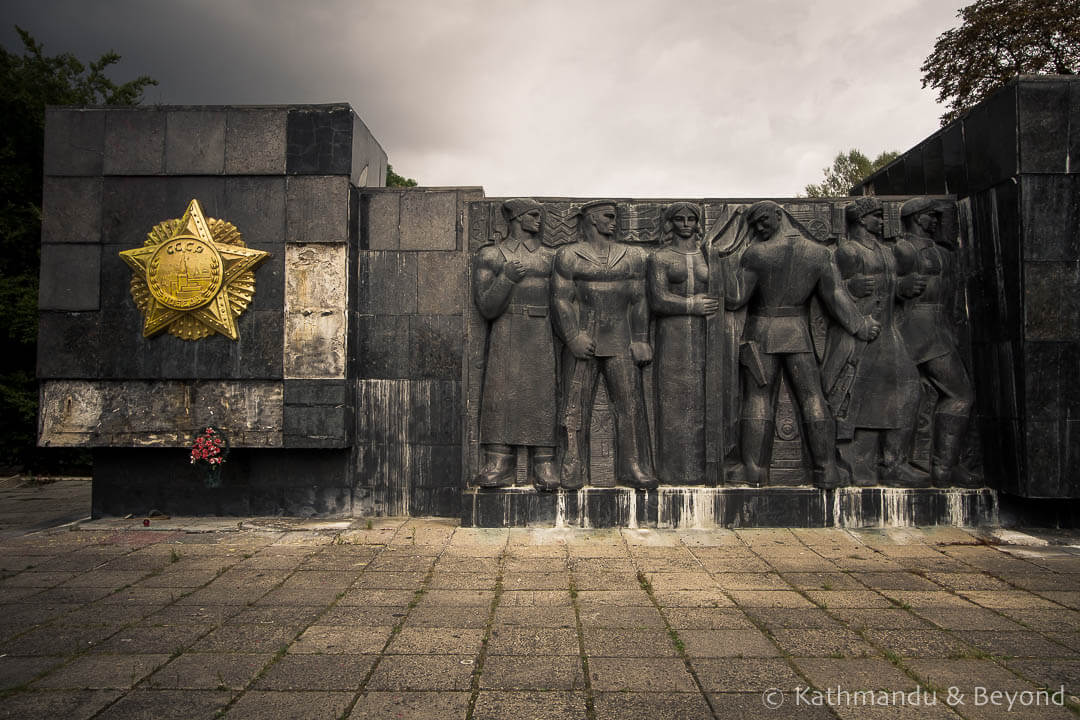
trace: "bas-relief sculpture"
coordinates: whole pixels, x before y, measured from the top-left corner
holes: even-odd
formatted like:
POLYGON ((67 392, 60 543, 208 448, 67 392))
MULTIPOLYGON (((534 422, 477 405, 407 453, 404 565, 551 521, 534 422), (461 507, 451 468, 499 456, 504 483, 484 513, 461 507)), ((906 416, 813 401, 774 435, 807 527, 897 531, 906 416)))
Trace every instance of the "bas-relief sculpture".
POLYGON ((639 227, 621 242, 619 204, 602 199, 556 214, 533 200, 513 199, 501 204, 506 235, 478 249, 474 258, 473 299, 488 326, 479 416, 482 467, 473 482, 482 488, 514 485, 517 447, 528 448, 528 480, 540 490, 575 489, 589 483, 590 418, 599 381, 606 387, 614 417, 615 477, 619 485, 648 490, 659 485, 768 484, 781 380, 787 386, 802 427, 807 483, 825 489, 852 484, 914 487, 980 484, 958 461, 973 402, 948 304, 956 291, 956 255, 941 235, 941 201, 918 197, 901 207, 902 237, 885 239, 883 205, 872 197, 837 206, 831 216, 847 219, 835 250, 775 202, 763 201, 746 208, 709 206, 684 201, 633 213, 656 224, 651 234, 639 227), (910 453, 923 382, 936 390, 930 468, 914 467, 910 453), (824 349, 811 338, 812 302, 826 317, 824 349), (563 243, 557 250, 539 241, 549 224, 563 243))

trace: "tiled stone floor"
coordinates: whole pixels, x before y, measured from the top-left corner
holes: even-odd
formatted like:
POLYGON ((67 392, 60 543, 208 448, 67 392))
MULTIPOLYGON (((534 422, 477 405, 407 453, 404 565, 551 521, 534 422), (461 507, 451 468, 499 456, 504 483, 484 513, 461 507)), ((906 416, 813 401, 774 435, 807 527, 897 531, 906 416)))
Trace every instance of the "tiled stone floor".
POLYGON ((110 522, 0 539, 0 718, 515 718, 889 718, 1073 718, 1080 688, 1080 546, 989 545, 969 531, 941 528, 869 531, 768 529, 692 531, 476 530, 437 520, 380 520, 238 529, 234 521, 172 521, 147 530, 110 522), (1016 693, 1064 686, 1065 707, 1053 704, 1055 697, 1016 693), (937 705, 912 704, 933 696, 937 705))

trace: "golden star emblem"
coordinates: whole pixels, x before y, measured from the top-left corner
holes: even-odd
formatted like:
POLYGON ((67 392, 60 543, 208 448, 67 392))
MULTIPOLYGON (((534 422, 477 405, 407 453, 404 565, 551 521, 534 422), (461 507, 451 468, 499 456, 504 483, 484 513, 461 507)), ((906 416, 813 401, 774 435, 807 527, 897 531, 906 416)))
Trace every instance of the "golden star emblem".
POLYGON ((225 221, 205 217, 198 201, 192 198, 183 217, 160 223, 151 230, 143 247, 119 252, 120 257, 132 268, 131 293, 145 320, 142 336, 150 337, 164 330, 183 339, 196 340, 217 332, 233 340, 239 339, 236 320, 253 299, 255 288, 253 268, 269 256, 267 252, 247 248, 235 226, 225 221))

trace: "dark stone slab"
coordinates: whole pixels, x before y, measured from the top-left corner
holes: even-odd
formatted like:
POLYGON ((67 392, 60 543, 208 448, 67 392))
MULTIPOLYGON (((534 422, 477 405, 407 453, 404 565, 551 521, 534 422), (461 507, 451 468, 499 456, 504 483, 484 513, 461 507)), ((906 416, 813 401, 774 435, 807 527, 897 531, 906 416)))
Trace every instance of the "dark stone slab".
POLYGON ((175 212, 168 207, 167 194, 170 179, 162 177, 106 177, 103 181, 103 195, 102 243, 120 245, 125 249, 135 248, 143 245, 151 229, 162 221, 182 215, 186 206, 175 212))
POLYGON ((286 236, 288 242, 305 243, 347 243, 349 238, 349 215, 350 187, 347 178, 338 176, 300 176, 289 177, 286 192, 286 236))
POLYGON ((352 169, 353 113, 347 106, 314 106, 289 109, 286 128, 286 172, 291 175, 300 174, 331 175, 349 175, 352 169))
POLYGON ((931 137, 922 145, 923 163, 923 174, 926 194, 947 194, 944 151, 943 136, 939 134, 931 137))
POLYGON ((166 113, 158 110, 144 109, 121 110, 113 109, 107 113, 105 127, 104 156, 103 170, 105 175, 125 175, 129 176, 162 174, 165 170, 165 151, 166 113))
POLYGON ((905 174, 904 189, 905 194, 924 194, 928 192, 926 188, 924 146, 919 145, 903 155, 903 165, 905 174))
POLYGON ((356 442, 383 444, 403 443, 449 445, 460 443, 462 435, 460 395, 460 381, 426 380, 364 380, 358 381, 356 403, 357 409, 356 442))
POLYGON ((406 378, 410 376, 409 316, 401 315, 386 315, 352 314, 353 322, 357 330, 356 356, 354 362, 356 377, 367 378, 406 378))
POLYGON ((49 175, 90 176, 102 175, 103 163, 106 112, 89 109, 47 108, 46 113, 44 153, 44 174, 49 175))
POLYGON ((443 191, 416 191, 402 193, 400 212, 400 249, 405 250, 455 250, 457 245, 458 192, 453 190, 443 191))
POLYGON ((417 313, 417 253, 399 252, 361 252, 358 259, 358 279, 360 284, 358 300, 360 312, 381 315, 399 315, 417 313))
POLYGON ((1061 485, 1065 445, 1064 440, 1065 423, 1057 421, 1038 421, 1030 420, 1025 423, 1026 442, 1025 447, 1026 469, 1026 482, 1023 487, 1023 494, 1028 497, 1058 497, 1061 493, 1061 485))
POLYGON ((165 197, 166 213, 165 218, 180 218, 193 198, 198 200, 206 218, 222 219, 229 220, 222 215, 225 208, 225 181, 224 177, 200 176, 180 176, 168 178, 165 197))
POLYGON ((1025 379, 1024 389, 1027 419, 1036 421, 1054 422, 1080 416, 1080 383, 1076 382, 1080 376, 1080 340, 1069 342, 1025 342, 1023 364, 1025 379))
POLYGON ((965 143, 962 122, 955 122, 941 131, 941 136, 945 178, 945 192, 963 196, 968 194, 968 186, 965 143))
POLYGON ((1080 233, 1076 230, 1080 222, 1080 176, 1074 174, 1022 175, 1020 180, 1023 224, 1023 260, 1055 260, 1074 261, 1080 258, 1080 233))
POLYGON ((240 336, 236 342, 235 353, 241 363, 235 375, 230 377, 278 379, 283 378, 283 347, 284 319, 280 308, 267 310, 249 310, 238 318, 237 323, 240 336))
POLYGON ((225 139, 225 173, 229 175, 279 175, 285 173, 286 153, 286 125, 288 112, 286 108, 249 109, 245 108, 231 108, 227 111, 225 139))
POLYGON ((461 316, 443 315, 415 315, 410 317, 410 377, 452 380, 461 377, 461 367, 463 347, 463 324, 461 316))
POLYGON ((1068 166, 1069 140, 1068 121, 1070 97, 1069 82, 1023 80, 1018 83, 1019 123, 1018 129, 1019 139, 1020 171, 1024 173, 1065 173, 1068 166))
POLYGON ((902 156, 886 167, 885 173, 888 177, 889 194, 915 194, 910 192, 905 188, 909 177, 906 168, 906 158, 902 156))
POLYGON ((1010 83, 971 110, 963 121, 965 141, 965 162, 967 169, 967 179, 972 192, 994 185, 1017 174, 1019 167, 1016 144, 1017 129, 1016 84, 1010 83))
POLYGON ((100 245, 66 244, 44 244, 41 250, 41 269, 38 306, 40 310, 95 311, 99 309, 100 266, 102 249, 100 245))
POLYGON ((286 212, 286 179, 282 177, 226 177, 224 188, 224 203, 221 209, 221 218, 233 223, 240 231, 246 245, 280 246, 282 252, 287 239, 285 218, 286 212))
POLYGON ((1025 338, 1029 340, 1057 340, 1061 341, 1080 340, 1080 265, 1076 262, 1027 261, 1024 265, 1024 286, 1023 305, 1025 338))
POLYGON ((361 194, 361 215, 360 236, 361 248, 373 250, 398 250, 400 246, 400 205, 402 191, 388 190, 384 192, 365 192, 361 194))
POLYGON ((45 177, 43 188, 41 237, 42 243, 100 243, 102 223, 102 179, 98 177, 45 177))
POLYGON ((347 403, 347 393, 346 380, 326 380, 290 379, 284 381, 284 404, 289 405, 343 405, 347 403))
POLYGON ((349 409, 343 405, 290 405, 286 404, 284 408, 284 421, 283 430, 285 446, 299 448, 340 448, 350 446, 349 429, 349 409))
POLYGON ((465 290, 466 258, 464 252, 417 252, 417 309, 419 313, 441 315, 460 315, 465 302, 465 290))
MULTIPOLYGON (((1070 158, 1076 158, 1080 157, 1080 83, 1072 82, 1070 86, 1069 119, 1069 148, 1070 158)), ((1080 162, 1075 163, 1071 163, 1069 169, 1070 173, 1080 173, 1080 162)))
POLYGON ((992 490, 965 490, 858 488, 824 491, 811 488, 684 488, 662 487, 656 491, 637 491, 626 488, 594 488, 543 494, 525 486, 495 490, 467 489, 463 494, 461 516, 464 527, 656 527, 663 528, 764 527, 903 527, 921 525, 951 525, 970 526, 997 523, 997 497, 992 490))
POLYGON ((458 517, 460 515, 461 491, 459 487, 417 487, 412 489, 410 501, 410 512, 415 516, 458 517))
POLYGON ((224 172, 225 158, 226 112, 222 110, 187 110, 174 109, 166 111, 165 155, 165 173, 176 175, 219 175, 224 172))
POLYGON ((352 183, 359 187, 381 187, 385 185, 387 161, 386 153, 373 135, 358 115, 352 113, 353 126, 352 135, 352 171, 350 177, 352 183))
POLYGON ((39 328, 37 348, 37 375, 39 379, 52 378, 95 378, 101 375, 103 356, 98 350, 101 340, 102 326, 98 312, 40 312, 39 317, 39 328))

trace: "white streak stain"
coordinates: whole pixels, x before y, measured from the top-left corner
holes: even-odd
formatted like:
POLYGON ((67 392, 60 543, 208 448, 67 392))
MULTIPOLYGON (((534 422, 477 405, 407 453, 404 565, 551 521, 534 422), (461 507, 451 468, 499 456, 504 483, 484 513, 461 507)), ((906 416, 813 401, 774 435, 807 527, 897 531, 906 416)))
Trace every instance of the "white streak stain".
POLYGON ((626 495, 627 499, 628 515, 627 527, 631 529, 638 529, 637 506, 637 492, 634 490, 630 490, 626 495))

